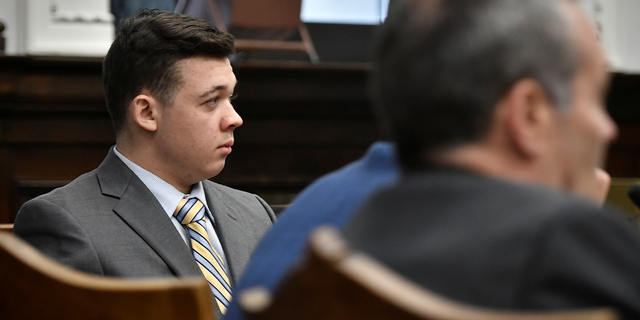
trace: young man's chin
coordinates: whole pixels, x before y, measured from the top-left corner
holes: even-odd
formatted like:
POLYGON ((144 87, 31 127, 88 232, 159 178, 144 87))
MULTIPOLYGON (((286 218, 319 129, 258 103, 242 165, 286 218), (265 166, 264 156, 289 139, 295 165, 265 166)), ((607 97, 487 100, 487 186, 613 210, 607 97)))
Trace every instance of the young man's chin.
POLYGON ((210 179, 218 175, 224 168, 225 164, 225 160, 224 159, 220 162, 216 163, 216 165, 209 168, 203 176, 205 176, 202 180, 210 179))

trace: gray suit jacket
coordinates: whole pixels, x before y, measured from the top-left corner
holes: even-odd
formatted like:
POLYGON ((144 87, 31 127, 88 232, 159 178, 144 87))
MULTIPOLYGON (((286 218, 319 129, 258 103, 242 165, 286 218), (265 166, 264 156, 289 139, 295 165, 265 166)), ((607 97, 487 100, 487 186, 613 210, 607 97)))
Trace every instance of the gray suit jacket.
MULTIPOLYGON (((185 277, 203 277, 188 247, 157 200, 141 181, 111 150, 101 165, 95 170, 85 174, 63 187, 29 201, 21 208, 15 221, 14 233, 53 259, 73 268, 97 275, 130 278, 185 277)), ((227 256, 232 282, 236 282, 243 271, 253 250, 262 236, 272 224, 275 218, 273 211, 260 197, 217 184, 208 180, 203 182, 207 202, 216 222, 216 231, 227 256)))

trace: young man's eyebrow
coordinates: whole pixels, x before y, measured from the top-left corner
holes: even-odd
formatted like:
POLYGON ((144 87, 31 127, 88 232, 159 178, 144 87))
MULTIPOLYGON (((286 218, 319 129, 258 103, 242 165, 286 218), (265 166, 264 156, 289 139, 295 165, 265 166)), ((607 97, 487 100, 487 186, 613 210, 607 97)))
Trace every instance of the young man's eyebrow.
MULTIPOLYGON (((221 86, 216 86, 205 92, 200 96, 200 98, 204 98, 209 95, 216 92, 216 91, 225 90, 229 87, 226 85, 219 85, 221 86)), ((238 81, 235 82, 234 87, 237 85, 238 81)))
POLYGON ((204 98, 209 95, 216 92, 216 91, 223 90, 224 90, 228 87, 225 85, 220 85, 222 86, 217 86, 203 93, 200 97, 200 98, 204 98))

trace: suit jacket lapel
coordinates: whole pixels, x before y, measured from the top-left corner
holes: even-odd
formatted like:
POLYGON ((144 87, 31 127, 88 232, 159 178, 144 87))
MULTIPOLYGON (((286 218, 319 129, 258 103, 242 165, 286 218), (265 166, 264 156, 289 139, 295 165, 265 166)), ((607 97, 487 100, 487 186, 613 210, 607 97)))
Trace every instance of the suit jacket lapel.
POLYGON ((242 224, 241 214, 236 207, 229 205, 229 201, 223 201, 219 192, 205 183, 203 183, 208 206, 215 220, 216 224, 215 229, 224 250, 227 260, 232 282, 236 283, 240 276, 243 270, 239 267, 247 263, 244 253, 251 252, 253 248, 249 247, 242 237, 243 234, 248 228, 242 224))
POLYGON ((136 175, 110 150, 105 160, 98 169, 98 177, 103 194, 121 199, 113 209, 149 246, 153 250, 163 259, 176 275, 183 277, 203 276, 188 247, 154 196, 136 175))

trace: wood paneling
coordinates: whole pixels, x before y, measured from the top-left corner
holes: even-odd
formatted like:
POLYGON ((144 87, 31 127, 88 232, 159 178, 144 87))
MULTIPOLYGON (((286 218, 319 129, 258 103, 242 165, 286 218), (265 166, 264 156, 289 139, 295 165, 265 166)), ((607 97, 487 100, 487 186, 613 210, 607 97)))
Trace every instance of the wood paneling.
MULTIPOLYGON (((301 62, 244 62, 233 67, 239 81, 236 91, 239 95, 234 105, 244 120, 244 125, 235 131, 236 143, 223 171, 214 180, 230 186, 260 194, 271 204, 286 204, 303 188, 317 178, 360 157, 371 142, 380 138, 367 98, 366 90, 367 64, 313 64, 301 62)), ((3 56, 0 60, 0 223, 12 223, 19 207, 24 201, 62 185, 82 174, 97 167, 115 141, 113 131, 104 103, 100 59, 82 58, 13 57, 3 56)), ((620 126, 619 138, 610 148, 606 166, 613 177, 640 177, 640 76, 615 74, 607 102, 609 110, 620 126)))
MULTIPOLYGON (((305 63, 245 63, 234 67, 239 83, 236 91, 240 97, 233 102, 244 120, 244 125, 235 131, 236 143, 223 172, 212 180, 231 186, 260 194, 272 205, 286 204, 303 188, 318 177, 360 157, 372 141, 376 140, 379 136, 365 97, 366 66, 359 64, 345 65, 327 64, 318 66, 305 63)), ((12 223, 21 204, 29 199, 63 185, 85 172, 95 169, 115 142, 113 130, 104 103, 100 59, 17 57, 0 57, 0 223, 12 223)))

